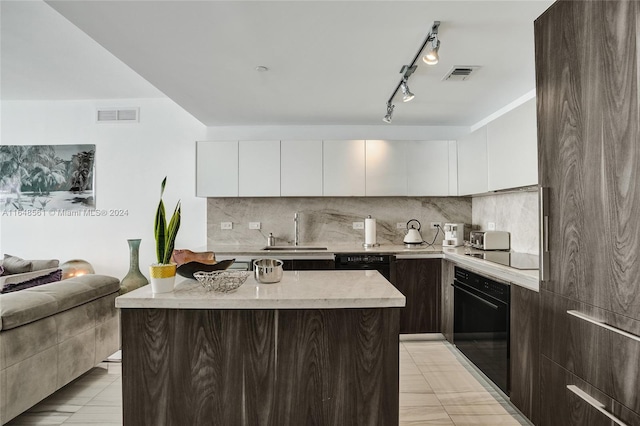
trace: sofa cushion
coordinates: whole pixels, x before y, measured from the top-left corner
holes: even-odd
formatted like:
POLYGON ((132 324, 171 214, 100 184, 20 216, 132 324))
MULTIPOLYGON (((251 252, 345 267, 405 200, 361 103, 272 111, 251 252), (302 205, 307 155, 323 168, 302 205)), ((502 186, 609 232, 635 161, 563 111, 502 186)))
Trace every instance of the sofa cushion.
POLYGON ((57 268, 59 267, 59 260, 55 259, 45 259, 41 260, 37 259, 35 260, 31 260, 32 266, 32 271, 37 271, 46 269, 57 268))
POLYGON ((31 272, 32 270, 32 262, 18 257, 7 254, 5 254, 3 261, 3 267, 5 271, 5 274, 17 274, 31 272))
MULTIPOLYGON (((58 303, 53 296, 46 294, 34 294, 27 290, 0 295, 0 330, 8 330, 52 315, 58 312, 58 303)), ((56 284, 47 284, 51 286, 56 284)))
POLYGON ((53 270, 48 269, 43 271, 51 271, 49 272, 45 272, 39 271, 26 274, 19 274, 10 276, 7 278, 12 278, 17 276, 32 275, 36 275, 31 278, 18 282, 11 282, 11 280, 7 280, 0 288, 0 294, 23 290, 25 289, 59 281, 62 279, 62 270, 53 268, 53 270))
POLYGON ((101 275, 84 275, 69 279, 24 290, 0 295, 0 330, 7 330, 83 304, 109 294, 118 292, 120 283, 117 278, 101 275))
POLYGON ((0 276, 0 289, 10 285, 20 284, 33 279, 47 275, 58 270, 58 268, 51 268, 38 271, 0 276))
POLYGON ((4 273, 4 266, 3 268, 2 264, 0 264, 0 275, 1 277, 4 273))

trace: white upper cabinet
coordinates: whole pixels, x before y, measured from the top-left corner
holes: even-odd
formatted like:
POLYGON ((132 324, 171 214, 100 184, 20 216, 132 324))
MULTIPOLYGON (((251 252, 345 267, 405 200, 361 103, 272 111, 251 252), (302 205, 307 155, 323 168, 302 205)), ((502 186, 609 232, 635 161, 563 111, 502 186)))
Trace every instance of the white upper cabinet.
POLYGON ((407 174, 406 141, 366 140, 365 144, 366 148, 365 154, 366 158, 366 196, 407 196, 407 174))
POLYGON ((323 196, 365 196, 365 140, 334 140, 330 141, 324 140, 323 145, 323 196))
POLYGON ((458 193, 462 196, 488 192, 487 147, 487 132, 486 125, 474 132, 458 139, 457 143, 458 153, 458 193))
POLYGON ((406 160, 408 191, 408 196, 442 196, 457 195, 456 174, 456 166, 455 162, 456 154, 455 141, 407 141, 406 146, 406 160))
POLYGON ((281 196, 323 196, 323 142, 319 140, 295 141, 283 141, 281 143, 281 196))
POLYGON ((537 163, 537 135, 536 100, 532 99, 491 122, 487 126, 488 189, 489 191, 534 185, 538 184, 537 163))
POLYGON ((196 196, 201 197, 238 197, 238 141, 228 141, 206 142, 200 141, 196 143, 196 196))
POLYGON ((280 141, 239 141, 239 162, 238 195, 242 197, 276 197, 280 196, 280 141))

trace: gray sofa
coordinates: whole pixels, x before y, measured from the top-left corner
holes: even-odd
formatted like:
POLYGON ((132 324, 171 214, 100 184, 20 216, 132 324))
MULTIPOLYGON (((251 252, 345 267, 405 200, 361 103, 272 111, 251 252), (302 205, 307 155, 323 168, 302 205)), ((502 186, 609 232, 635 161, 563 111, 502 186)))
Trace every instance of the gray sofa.
POLYGON ((119 290, 119 279, 101 275, 85 275, 10 293, 0 294, 0 424, 4 424, 89 370, 119 349, 119 316, 114 304, 119 290))

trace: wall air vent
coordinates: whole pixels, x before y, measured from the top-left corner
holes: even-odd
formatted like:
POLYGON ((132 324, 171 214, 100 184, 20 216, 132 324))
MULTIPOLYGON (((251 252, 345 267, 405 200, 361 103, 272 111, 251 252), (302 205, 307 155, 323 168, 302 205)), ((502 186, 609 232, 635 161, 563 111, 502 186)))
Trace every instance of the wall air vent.
POLYGON ((139 122, 139 108, 100 108, 97 110, 96 121, 99 123, 126 123, 139 122))
POLYGON ((441 79, 444 81, 464 81, 469 79, 480 67, 478 66, 455 66, 441 79))

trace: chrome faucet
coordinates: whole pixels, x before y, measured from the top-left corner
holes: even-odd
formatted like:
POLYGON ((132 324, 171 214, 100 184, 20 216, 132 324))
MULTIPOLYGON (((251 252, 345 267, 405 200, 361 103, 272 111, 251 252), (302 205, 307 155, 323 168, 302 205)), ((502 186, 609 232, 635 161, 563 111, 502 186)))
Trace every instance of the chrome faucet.
POLYGON ((298 212, 295 212, 294 217, 294 246, 298 246, 299 244, 299 216, 298 212))

